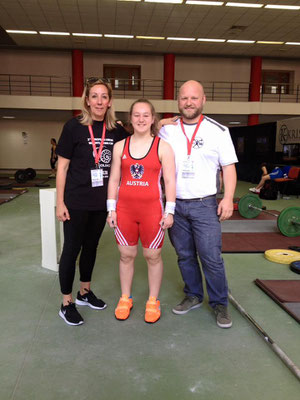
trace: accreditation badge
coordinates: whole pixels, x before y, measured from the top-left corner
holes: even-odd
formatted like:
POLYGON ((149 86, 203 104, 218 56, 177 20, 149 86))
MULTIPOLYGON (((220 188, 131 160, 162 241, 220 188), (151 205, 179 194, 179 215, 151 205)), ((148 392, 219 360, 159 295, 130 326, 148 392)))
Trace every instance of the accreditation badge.
POLYGON ((92 169, 91 172, 91 179, 92 187, 98 187, 103 186, 103 169, 92 169))
POLYGON ((192 179, 195 177, 194 162, 188 157, 187 159, 182 162, 182 178, 185 179, 192 179))

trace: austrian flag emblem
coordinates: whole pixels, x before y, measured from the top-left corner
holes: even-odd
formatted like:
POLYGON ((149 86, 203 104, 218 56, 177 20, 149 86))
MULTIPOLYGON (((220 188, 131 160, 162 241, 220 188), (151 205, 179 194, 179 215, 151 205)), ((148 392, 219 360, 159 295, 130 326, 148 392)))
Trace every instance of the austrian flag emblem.
POLYGON ((137 163, 135 164, 130 166, 130 171, 133 179, 141 179, 144 173, 144 166, 137 163))

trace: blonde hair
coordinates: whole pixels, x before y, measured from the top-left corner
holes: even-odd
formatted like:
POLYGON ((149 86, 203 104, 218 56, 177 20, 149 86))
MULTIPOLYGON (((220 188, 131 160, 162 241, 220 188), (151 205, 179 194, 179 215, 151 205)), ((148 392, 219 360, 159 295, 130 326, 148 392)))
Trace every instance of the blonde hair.
POLYGON ((129 119, 128 123, 129 127, 129 131, 132 135, 133 131, 133 127, 131 123, 131 118, 133 111, 134 106, 139 103, 144 103, 149 105, 151 112, 151 113, 154 118, 154 120, 152 124, 151 125, 151 136, 153 136, 154 137, 158 135, 158 130, 159 132, 158 125, 158 120, 156 112, 154 107, 152 103, 147 99, 141 98, 132 103, 132 104, 129 111, 129 119))
MULTIPOLYGON (((86 101, 89 96, 91 88, 96 85, 102 85, 106 87, 108 92, 109 99, 111 102, 113 98, 112 93, 112 88, 110 83, 106 79, 100 78, 88 78, 86 81, 85 87, 82 94, 81 99, 81 114, 79 117, 79 122, 83 125, 87 126, 93 124, 93 120, 91 114, 90 109, 86 101)), ((114 129, 116 126, 116 120, 114 107, 112 102, 111 105, 107 110, 105 114, 105 120, 107 129, 110 130, 114 129)))

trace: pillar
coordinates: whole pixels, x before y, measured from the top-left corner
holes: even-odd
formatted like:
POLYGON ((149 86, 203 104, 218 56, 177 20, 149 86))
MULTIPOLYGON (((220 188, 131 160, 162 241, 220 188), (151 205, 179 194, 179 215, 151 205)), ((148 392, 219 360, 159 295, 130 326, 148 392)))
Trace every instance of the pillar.
MULTIPOLYGON (((255 56, 251 58, 251 67, 250 84, 249 97, 249 101, 260 101, 260 90, 261 84, 262 62, 262 58, 258 56, 255 56)), ((254 125, 259 124, 259 115, 257 114, 250 114, 248 117, 248 125, 254 125)))
MULTIPOLYGON (((175 55, 173 54, 165 54, 164 57, 164 86, 163 99, 166 100, 174 100, 174 88, 175 66, 175 55)), ((163 117, 165 117, 163 118, 173 117, 173 113, 165 113, 163 117)))
MULTIPOLYGON (((83 66, 83 51, 81 50, 72 50, 72 71, 73 93, 73 97, 81 97, 83 90, 84 85, 83 66)), ((82 111, 78 110, 73 110, 73 115, 75 116, 77 115, 82 111)))

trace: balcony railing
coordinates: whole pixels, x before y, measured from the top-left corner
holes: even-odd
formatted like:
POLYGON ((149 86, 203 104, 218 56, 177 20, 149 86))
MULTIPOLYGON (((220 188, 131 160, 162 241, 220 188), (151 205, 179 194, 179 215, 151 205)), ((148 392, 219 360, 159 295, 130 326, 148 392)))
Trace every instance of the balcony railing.
MULTIPOLYGON (((0 94, 9 95, 51 96, 63 96, 68 97, 72 96, 72 79, 68 76, 19 75, 7 74, 0 74, 0 94)), ((111 79, 114 92, 114 97, 120 99, 142 98, 157 99, 163 99, 164 93, 163 80, 144 79, 131 81, 132 80, 119 79, 115 81, 111 79)), ((249 98, 250 82, 224 82, 216 81, 214 82, 203 82, 204 89, 208 101, 243 102, 247 102, 249 98)), ((296 103, 300 102, 300 85, 298 84, 293 86, 285 83, 279 84, 262 83, 261 90, 261 102, 285 102, 296 103)), ((174 99, 176 99, 180 87, 185 81, 175 81, 174 86, 174 99)))
POLYGON ((48 96, 72 96, 72 82, 70 77, 66 76, 54 76, 32 75, 16 75, 0 74, 0 94, 13 95, 48 96))

